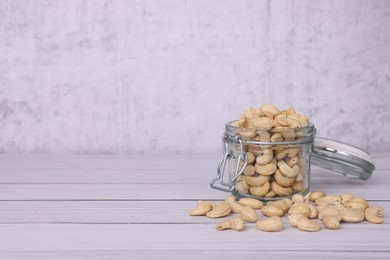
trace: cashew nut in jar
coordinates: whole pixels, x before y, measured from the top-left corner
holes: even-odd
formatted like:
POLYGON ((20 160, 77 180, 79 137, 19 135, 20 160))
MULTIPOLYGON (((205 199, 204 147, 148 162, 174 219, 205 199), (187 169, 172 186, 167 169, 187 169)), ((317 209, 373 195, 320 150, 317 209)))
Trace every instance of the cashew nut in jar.
POLYGON ((270 176, 266 175, 260 175, 255 177, 251 176, 243 176, 244 179, 249 186, 252 186, 259 187, 263 185, 270 180, 270 176))
MULTIPOLYGON (((249 107, 240 115, 239 120, 233 122, 226 125, 226 130, 225 134, 231 138, 224 139, 224 148, 227 144, 228 149, 233 149, 236 156, 239 148, 241 152, 246 153, 246 158, 247 164, 239 178, 234 178, 235 191, 238 191, 243 196, 252 195, 257 198, 262 198, 268 201, 273 200, 278 197, 284 197, 305 191, 308 187, 306 182, 309 181, 308 173, 309 167, 309 162, 305 162, 311 157, 307 156, 310 151, 309 147, 315 134, 315 129, 313 123, 307 129, 298 129, 304 126, 308 126, 309 122, 306 116, 297 114, 293 108, 285 110, 280 110, 272 104, 265 104, 258 108, 249 107), (238 136, 241 135, 241 139, 242 143, 237 144, 238 136)), ((234 177, 233 173, 237 174, 239 168, 229 165, 230 175, 234 177)), ((234 156, 234 161, 238 157, 234 156)), ((243 166, 243 162, 238 162, 243 166)))
POLYGON ((255 171, 261 175, 271 175, 276 171, 277 167, 276 165, 272 163, 268 163, 267 165, 262 165, 256 164, 255 167, 255 171))
POLYGON ((251 187, 249 188, 249 192, 253 195, 258 196, 256 197, 261 197, 268 193, 269 189, 270 191, 270 186, 271 186, 269 182, 266 182, 265 184, 259 187, 251 187))
POLYGON ((283 160, 279 160, 277 164, 278 167, 281 173, 286 177, 293 178, 297 176, 300 170, 298 165, 294 165, 293 167, 288 166, 286 162, 283 160))
POLYGON ((275 181, 271 183, 272 190, 277 194, 282 197, 291 195, 293 193, 293 189, 289 187, 283 187, 281 186, 276 182, 275 181))
POLYGON ((262 154, 257 156, 256 160, 256 164, 261 165, 266 165, 271 162, 274 157, 273 156, 273 151, 270 149, 266 149, 262 151, 262 154))
POLYGON ((275 174, 274 176, 276 181, 280 186, 285 187, 289 187, 295 182, 295 178, 294 177, 290 178, 291 177, 286 177, 279 171, 281 170, 276 170, 275 174))

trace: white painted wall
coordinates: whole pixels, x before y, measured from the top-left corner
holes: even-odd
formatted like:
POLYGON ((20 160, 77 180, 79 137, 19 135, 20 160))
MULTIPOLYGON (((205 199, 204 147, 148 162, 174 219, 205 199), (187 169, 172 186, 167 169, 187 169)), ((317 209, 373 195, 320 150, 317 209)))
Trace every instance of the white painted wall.
POLYGON ((258 106, 266 102, 272 102, 283 108, 294 105, 298 112, 308 114, 316 125, 319 136, 337 139, 373 151, 390 151, 390 1, 378 0, 299 1, 217 0, 147 0, 143 1, 67 0, 46 1, 40 0, 0 0, 0 151, 7 153, 23 152, 94 153, 209 153, 220 152, 220 136, 226 121, 236 118, 248 106, 258 106))

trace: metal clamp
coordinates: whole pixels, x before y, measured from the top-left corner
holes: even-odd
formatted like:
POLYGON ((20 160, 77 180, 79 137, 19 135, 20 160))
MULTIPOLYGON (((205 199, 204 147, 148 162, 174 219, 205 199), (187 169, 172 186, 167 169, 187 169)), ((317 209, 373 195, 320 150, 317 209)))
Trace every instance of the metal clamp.
POLYGON ((247 165, 247 156, 243 149, 243 144, 240 134, 233 137, 229 136, 225 131, 222 135, 222 145, 224 154, 218 165, 217 171, 217 175, 210 183, 211 188, 227 192, 230 192, 234 190, 235 184, 236 179, 242 174, 244 170, 247 165), (237 144, 239 144, 240 150, 238 157, 237 165, 236 166, 235 173, 229 183, 223 181, 227 161, 230 159, 235 159, 234 152, 232 149, 227 148, 226 144, 229 140, 237 144), (243 165, 241 168, 239 161, 243 161, 243 165), (218 180, 221 186, 218 186, 215 184, 218 180))

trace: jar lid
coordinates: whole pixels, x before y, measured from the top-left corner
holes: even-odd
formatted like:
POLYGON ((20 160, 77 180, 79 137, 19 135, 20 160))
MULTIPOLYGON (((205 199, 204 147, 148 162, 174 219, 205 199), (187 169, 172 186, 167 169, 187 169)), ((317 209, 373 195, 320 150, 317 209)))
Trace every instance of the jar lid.
POLYGON ((361 149, 344 143, 329 139, 316 137, 314 143, 311 163, 320 167, 346 175, 357 177, 365 180, 371 177, 372 173, 375 169, 375 165, 371 159, 369 153, 361 149))

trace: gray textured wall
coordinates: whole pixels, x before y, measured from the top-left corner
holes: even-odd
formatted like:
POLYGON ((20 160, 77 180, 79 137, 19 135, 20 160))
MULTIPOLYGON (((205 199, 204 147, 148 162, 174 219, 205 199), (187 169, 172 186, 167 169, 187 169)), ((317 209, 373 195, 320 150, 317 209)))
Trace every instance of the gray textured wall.
POLYGON ((338 139, 372 151, 390 151, 390 125, 390 1, 376 0, 301 1, 215 0, 78 1, 74 0, 37 1, 17 0, 0 0, 0 152, 121 153, 209 153, 220 152, 220 136, 226 121, 236 118, 248 106, 257 106, 270 101, 281 107, 295 106, 298 112, 308 114, 316 125, 320 136, 338 139))

